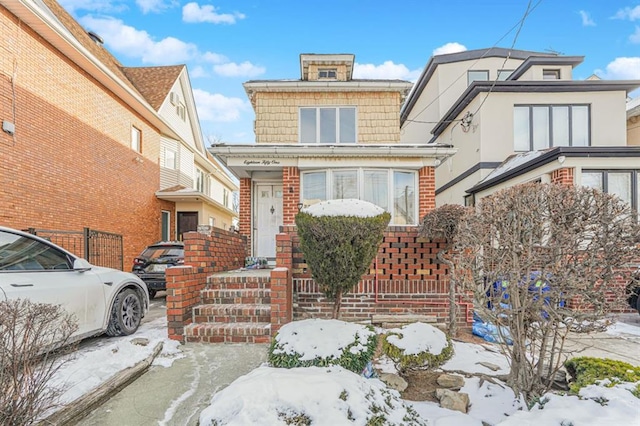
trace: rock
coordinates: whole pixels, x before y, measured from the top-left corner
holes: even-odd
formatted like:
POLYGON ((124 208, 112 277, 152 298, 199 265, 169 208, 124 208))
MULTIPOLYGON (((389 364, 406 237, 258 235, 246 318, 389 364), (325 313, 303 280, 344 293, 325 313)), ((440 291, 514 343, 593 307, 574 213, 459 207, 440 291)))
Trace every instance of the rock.
POLYGON ((500 370, 500 367, 492 363, 482 361, 484 362, 478 362, 475 364, 483 366, 493 371, 497 371, 500 370))
POLYGON ((408 387, 408 383, 403 378, 398 375, 390 373, 382 373, 379 375, 381 380, 391 388, 396 390, 399 392, 403 392, 408 387))
POLYGON ((465 382, 463 377, 458 375, 447 374, 443 374, 437 377, 437 384, 443 388, 452 389, 458 390, 463 387, 465 382))
POLYGON ((440 402, 440 407, 462 412, 466 414, 470 402, 469 395, 465 393, 460 393, 453 391, 449 389, 436 389, 436 396, 440 402))
POLYGON ((135 345, 142 346, 147 346, 149 343, 149 339, 145 338, 141 338, 139 337, 137 338, 131 339, 131 341, 130 342, 135 345))

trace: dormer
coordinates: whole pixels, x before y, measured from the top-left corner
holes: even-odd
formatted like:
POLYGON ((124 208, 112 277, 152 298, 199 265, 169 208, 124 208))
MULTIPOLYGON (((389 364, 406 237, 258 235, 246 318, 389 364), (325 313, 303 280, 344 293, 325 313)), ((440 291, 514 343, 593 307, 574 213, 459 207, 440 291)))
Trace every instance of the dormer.
POLYGON ((301 54, 300 59, 301 81, 351 81, 352 77, 355 55, 351 54, 301 54))

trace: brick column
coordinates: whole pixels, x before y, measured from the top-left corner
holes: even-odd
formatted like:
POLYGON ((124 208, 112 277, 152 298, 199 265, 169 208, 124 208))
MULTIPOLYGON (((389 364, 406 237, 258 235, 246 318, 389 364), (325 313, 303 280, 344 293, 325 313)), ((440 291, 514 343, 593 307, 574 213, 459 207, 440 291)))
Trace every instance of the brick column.
POLYGON ((296 167, 283 167, 283 225, 290 225, 295 223, 295 216, 298 212, 298 208, 297 206, 300 201, 300 178, 299 169, 296 167))
POLYGON ((555 170, 551 173, 551 183, 564 185, 565 186, 573 186, 575 182, 574 181, 574 168, 563 168, 555 170))
POLYGON ((280 233, 275 236, 276 242, 276 267, 282 267, 287 268, 290 270, 292 269, 293 261, 292 244, 291 237, 288 233, 280 233))
POLYGON ((292 277, 289 268, 277 267, 270 272, 271 298, 271 335, 274 336, 283 325, 292 321, 293 315, 293 302, 292 277))
POLYGON ((252 180, 249 178, 241 178, 240 181, 239 204, 239 233, 247 238, 247 252, 251 253, 252 242, 251 241, 251 192, 252 180))
POLYGON ((429 212, 435 208, 435 168, 431 166, 426 166, 419 170, 419 189, 418 187, 419 195, 418 220, 420 220, 429 212))

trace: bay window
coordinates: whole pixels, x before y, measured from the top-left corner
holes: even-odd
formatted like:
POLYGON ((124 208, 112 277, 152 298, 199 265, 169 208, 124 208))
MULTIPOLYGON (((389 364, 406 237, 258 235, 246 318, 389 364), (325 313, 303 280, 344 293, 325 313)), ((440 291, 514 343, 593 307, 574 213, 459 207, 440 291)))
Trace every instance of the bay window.
POLYGON ((302 173, 302 191, 301 198, 304 205, 310 205, 316 202, 331 199, 359 199, 370 202, 391 213, 392 217, 391 224, 402 225, 415 225, 417 221, 417 173, 413 171, 357 168, 359 169, 332 169, 306 172, 302 173))

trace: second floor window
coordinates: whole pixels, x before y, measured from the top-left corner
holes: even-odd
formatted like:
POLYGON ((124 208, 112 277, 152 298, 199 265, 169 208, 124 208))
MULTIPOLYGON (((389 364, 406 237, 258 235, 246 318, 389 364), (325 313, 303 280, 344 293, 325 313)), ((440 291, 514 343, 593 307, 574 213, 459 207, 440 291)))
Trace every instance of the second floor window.
POLYGON ((165 168, 175 170, 176 168, 176 152, 170 149, 166 148, 165 147, 164 154, 164 166, 165 168))
POLYGON ((475 81, 488 81, 489 79, 489 71, 485 70, 471 70, 467 72, 468 81, 468 85, 469 85, 475 81))
POLYGON ((516 105, 514 109, 514 151, 532 151, 561 146, 590 146, 590 110, 588 105, 534 105, 520 106, 516 105))
POLYGON ((223 204, 225 207, 229 207, 229 191, 225 188, 223 188, 223 204))
POLYGON ((300 143, 356 143, 356 107, 301 107, 299 114, 300 143))
POLYGON ((195 188, 198 192, 205 193, 205 173, 202 169, 196 168, 196 188, 195 188))
POLYGON ((133 126, 131 128, 131 149, 132 149, 137 152, 141 152, 141 130, 133 126))

